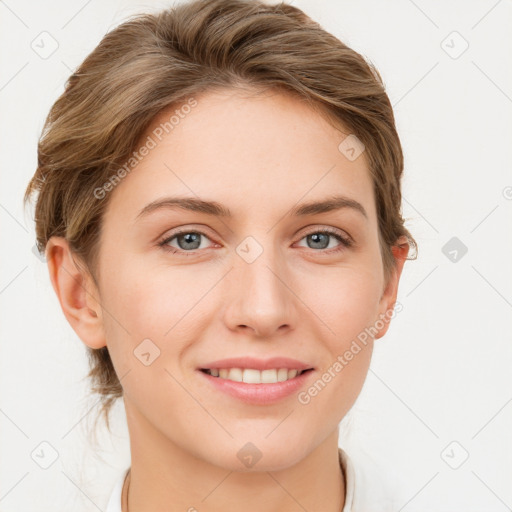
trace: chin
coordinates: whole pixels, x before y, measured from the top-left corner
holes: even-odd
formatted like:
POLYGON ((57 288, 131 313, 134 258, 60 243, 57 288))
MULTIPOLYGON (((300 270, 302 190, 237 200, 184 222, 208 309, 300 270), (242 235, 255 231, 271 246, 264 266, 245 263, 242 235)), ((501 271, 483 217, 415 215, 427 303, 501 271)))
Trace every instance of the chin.
POLYGON ((212 451, 208 455, 208 462, 230 471, 241 472, 251 472, 278 471, 286 469, 298 463, 307 451, 304 439, 297 442, 291 441, 289 436, 278 436, 274 439, 267 439, 263 436, 253 437, 254 441, 241 441, 237 439, 229 441, 228 445, 212 447, 212 451), (299 451, 296 446, 302 447, 299 451))

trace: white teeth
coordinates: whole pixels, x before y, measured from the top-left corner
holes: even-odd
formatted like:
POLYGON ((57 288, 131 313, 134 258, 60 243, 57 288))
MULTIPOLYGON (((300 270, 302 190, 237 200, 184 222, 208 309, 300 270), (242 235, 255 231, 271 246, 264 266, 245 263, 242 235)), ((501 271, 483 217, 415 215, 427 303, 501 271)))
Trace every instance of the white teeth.
POLYGON ((278 381, 277 378, 277 370, 275 369, 268 369, 270 370, 265 370, 261 371, 261 383, 274 383, 278 381))
POLYGON ((254 369, 228 368, 230 369, 211 369, 206 372, 213 376, 238 382, 254 384, 265 383, 273 383, 282 382, 293 378, 303 373, 303 370, 281 368, 279 369, 269 369, 261 371, 254 369))
POLYGON ((231 368, 229 371, 227 379, 238 382, 242 382, 244 377, 243 373, 244 373, 242 369, 238 368, 231 368))
POLYGON ((296 376, 298 372, 298 370, 289 370, 288 373, 288 379, 290 379, 296 376))
POLYGON ((286 368, 282 368, 277 371, 277 381, 280 382, 287 380, 288 376, 288 371, 286 368))
MULTIPOLYGON (((261 372, 255 369, 244 369, 243 372, 243 382, 253 384, 257 384, 261 383, 261 372)), ((228 376, 231 380, 231 376, 234 370, 239 370, 237 369, 231 369, 228 376)))

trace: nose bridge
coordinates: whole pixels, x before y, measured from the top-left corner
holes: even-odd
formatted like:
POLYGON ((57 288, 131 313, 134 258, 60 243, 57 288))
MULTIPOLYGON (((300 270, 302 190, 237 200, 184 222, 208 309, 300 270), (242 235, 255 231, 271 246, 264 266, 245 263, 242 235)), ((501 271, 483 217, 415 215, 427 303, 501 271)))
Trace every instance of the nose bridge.
POLYGON ((237 246, 234 255, 233 270, 231 278, 231 293, 228 292, 230 302, 227 321, 231 328, 252 328, 258 336, 269 336, 281 329, 293 327, 295 323, 295 311, 294 296, 286 285, 288 272, 286 267, 286 263, 270 241, 270 236, 264 241, 260 241, 253 237, 248 237, 237 246))

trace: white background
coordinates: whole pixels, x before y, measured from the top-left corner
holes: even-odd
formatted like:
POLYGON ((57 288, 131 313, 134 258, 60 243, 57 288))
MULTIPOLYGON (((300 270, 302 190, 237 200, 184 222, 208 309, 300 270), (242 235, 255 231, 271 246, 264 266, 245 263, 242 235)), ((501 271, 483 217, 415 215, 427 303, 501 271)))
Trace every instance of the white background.
MULTIPOLYGON (((394 109, 405 155, 403 212, 409 229, 419 244, 419 259, 405 264, 398 300, 404 305, 385 337, 377 342, 368 379, 352 412, 349 434, 340 441, 350 454, 364 450, 388 471, 400 475, 404 511, 504 511, 512 508, 512 366, 511 319, 512 297, 512 156, 512 8, 510 0, 432 2, 407 0, 377 1, 292 1, 325 28, 375 64, 383 78, 394 109), (443 253, 444 245, 456 236, 469 250, 455 263, 443 253), (470 45, 464 53, 453 59, 464 43, 461 37, 470 45)), ((31 252, 35 241, 32 213, 23 211, 22 195, 36 167, 36 145, 48 110, 63 90, 65 80, 99 42, 104 34, 132 13, 153 11, 171 5, 167 2, 79 0, 36 2, 1 0, 0 5, 0 138, 1 152, 0 225, 2 252, 0 271, 1 396, 0 405, 0 511, 25 512, 104 510, 114 479, 129 465, 129 448, 122 401, 114 408, 113 436, 100 429, 97 447, 87 439, 98 398, 88 396, 86 349, 63 316, 49 280, 46 265, 31 252), (48 59, 42 59, 30 46, 43 30, 49 32, 60 46, 48 59), (30 456, 46 440, 59 453, 56 462, 45 471, 30 456)))

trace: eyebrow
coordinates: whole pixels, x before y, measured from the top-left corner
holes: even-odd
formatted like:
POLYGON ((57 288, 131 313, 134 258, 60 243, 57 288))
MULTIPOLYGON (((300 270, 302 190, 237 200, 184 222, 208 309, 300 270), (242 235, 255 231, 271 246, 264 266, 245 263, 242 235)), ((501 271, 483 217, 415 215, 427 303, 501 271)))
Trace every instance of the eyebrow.
MULTIPOLYGON (((164 208, 178 208, 190 211, 198 212, 220 217, 232 217, 232 212, 226 207, 214 201, 206 201, 198 198, 182 197, 167 197, 153 201, 146 205, 137 215, 136 220, 147 215, 152 212, 164 208)), ((290 210, 289 215, 294 216, 302 216, 320 214, 348 208, 359 212, 368 220, 368 215, 362 204, 350 198, 343 196, 334 196, 324 200, 305 203, 294 207, 290 210)))

